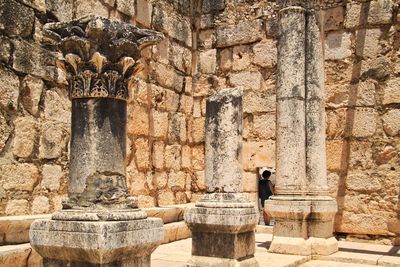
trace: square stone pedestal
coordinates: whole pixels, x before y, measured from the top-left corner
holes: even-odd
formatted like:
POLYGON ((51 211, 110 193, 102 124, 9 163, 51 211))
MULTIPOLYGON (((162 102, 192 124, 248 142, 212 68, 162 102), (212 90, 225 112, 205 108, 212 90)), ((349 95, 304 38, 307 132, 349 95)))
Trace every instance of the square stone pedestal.
POLYGON ((150 218, 128 221, 72 221, 50 220, 37 220, 32 223, 30 230, 30 238, 32 247, 44 258, 44 267, 74 267, 83 266, 92 267, 96 266, 119 267, 123 266, 125 267, 136 266, 145 267, 150 266, 150 256, 163 239, 163 224, 161 219, 155 218, 150 218))
POLYGON ((337 209, 335 200, 329 197, 285 196, 272 196, 266 203, 266 211, 275 219, 275 223, 273 231, 273 239, 268 252, 277 253, 310 256, 325 255, 329 255, 338 251, 338 245, 337 241, 333 236, 333 219, 337 209))
POLYGON ((223 203, 200 203, 196 203, 196 207, 187 210, 184 216, 187 224, 192 232, 192 258, 187 262, 186 266, 213 266, 217 267, 232 266, 259 266, 254 256, 255 250, 255 235, 254 230, 257 223, 259 214, 252 203, 233 204, 223 203))

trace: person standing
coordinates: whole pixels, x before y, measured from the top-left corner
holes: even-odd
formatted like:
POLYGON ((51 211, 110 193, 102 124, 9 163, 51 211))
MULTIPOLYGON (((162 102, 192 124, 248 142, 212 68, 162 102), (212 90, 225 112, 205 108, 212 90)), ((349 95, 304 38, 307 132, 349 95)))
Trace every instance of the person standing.
POLYGON ((264 170, 261 176, 261 179, 259 179, 259 197, 261 201, 261 204, 263 213, 263 217, 265 225, 269 225, 270 223, 270 218, 268 214, 266 212, 264 208, 265 202, 271 196, 274 194, 274 186, 270 180, 271 174, 272 173, 268 170, 264 170))

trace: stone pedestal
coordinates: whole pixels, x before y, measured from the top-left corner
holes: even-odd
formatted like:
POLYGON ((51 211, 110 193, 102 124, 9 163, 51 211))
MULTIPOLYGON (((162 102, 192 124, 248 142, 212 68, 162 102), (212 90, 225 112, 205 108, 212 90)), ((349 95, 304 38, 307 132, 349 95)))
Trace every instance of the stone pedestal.
POLYGON ((249 202, 245 197, 239 194, 223 193, 213 193, 205 196, 200 202, 196 203, 196 207, 188 210, 185 214, 185 221, 192 232, 192 258, 185 266, 259 266, 254 257, 255 249, 255 235, 254 231, 255 227, 258 222, 258 213, 255 208, 253 203, 249 202))
POLYGON ((30 229, 31 246, 42 256, 45 267, 78 266, 150 266, 150 255, 163 239, 163 224, 161 219, 148 219, 146 213, 137 208, 137 199, 128 196, 125 161, 126 155, 126 126, 127 116, 128 82, 141 68, 139 61, 140 57, 140 49, 153 44, 162 39, 162 34, 148 30, 143 30, 128 24, 97 17, 88 17, 76 21, 45 24, 45 38, 51 44, 57 44, 64 57, 56 64, 65 71, 69 86, 69 96, 72 102, 71 157, 69 178, 68 201, 63 203, 63 209, 53 215, 51 220, 38 220, 33 222, 30 229))
POLYGON ((336 201, 328 196, 325 142, 325 105, 324 70, 321 37, 317 16, 320 1, 295 1, 279 0, 280 9, 279 16, 280 37, 278 44, 278 77, 277 100, 276 185, 276 195, 272 196, 265 204, 265 209, 275 220, 273 239, 269 252, 302 255, 328 255, 338 251, 337 242, 333 235, 333 219, 337 209, 336 201))
POLYGON ((259 216, 254 203, 250 202, 242 192, 242 91, 238 89, 224 89, 217 94, 207 99, 206 108, 206 138, 205 142, 206 166, 205 177, 207 192, 194 208, 187 210, 184 216, 185 221, 192 232, 192 258, 185 266, 213 266, 217 267, 240 266, 259 266, 254 256, 255 250, 255 236, 254 232, 259 216))

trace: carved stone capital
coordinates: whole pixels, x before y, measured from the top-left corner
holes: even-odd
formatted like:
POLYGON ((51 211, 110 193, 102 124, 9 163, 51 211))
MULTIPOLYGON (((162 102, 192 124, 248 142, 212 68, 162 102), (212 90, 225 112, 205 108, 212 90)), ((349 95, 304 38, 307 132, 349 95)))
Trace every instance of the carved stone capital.
POLYGON ((129 79, 143 69, 140 60, 140 51, 147 46, 153 45, 164 38, 163 34, 151 30, 141 29, 129 24, 104 18, 91 16, 69 22, 65 22, 49 23, 44 26, 44 30, 47 40, 50 44, 57 45, 65 58, 58 60, 57 64, 66 74, 69 85, 69 95, 71 99, 80 98, 113 98, 125 100, 128 98, 127 84, 129 79))

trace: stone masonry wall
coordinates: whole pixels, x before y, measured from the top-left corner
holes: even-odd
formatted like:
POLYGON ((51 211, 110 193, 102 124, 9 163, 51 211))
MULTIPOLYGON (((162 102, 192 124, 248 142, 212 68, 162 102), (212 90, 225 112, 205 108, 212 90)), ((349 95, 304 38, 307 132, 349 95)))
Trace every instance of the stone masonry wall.
MULTIPOLYGON (((244 142, 243 146, 244 190, 253 200, 257 198, 257 182, 256 167, 275 166, 275 104, 277 47, 277 6, 275 1, 259 0, 69 0, 0 0, 0 178, 0 214, 10 215, 53 212, 67 194, 68 150, 70 119, 70 102, 66 96, 65 81, 62 75, 52 64, 58 55, 41 46, 41 27, 45 22, 69 20, 92 14, 125 21, 163 32, 167 38, 157 46, 143 51, 145 70, 132 84, 129 109, 127 170, 130 193, 138 196, 140 207, 196 202, 204 191, 204 130, 206 97, 225 87, 242 87, 244 91, 244 142)), ((328 177, 332 196, 337 198, 339 209, 335 222, 335 231, 359 234, 388 235, 386 223, 396 216, 400 195, 400 18, 398 14, 399 1, 391 0, 370 1, 337 1, 331 8, 324 10, 327 131, 328 177)))

